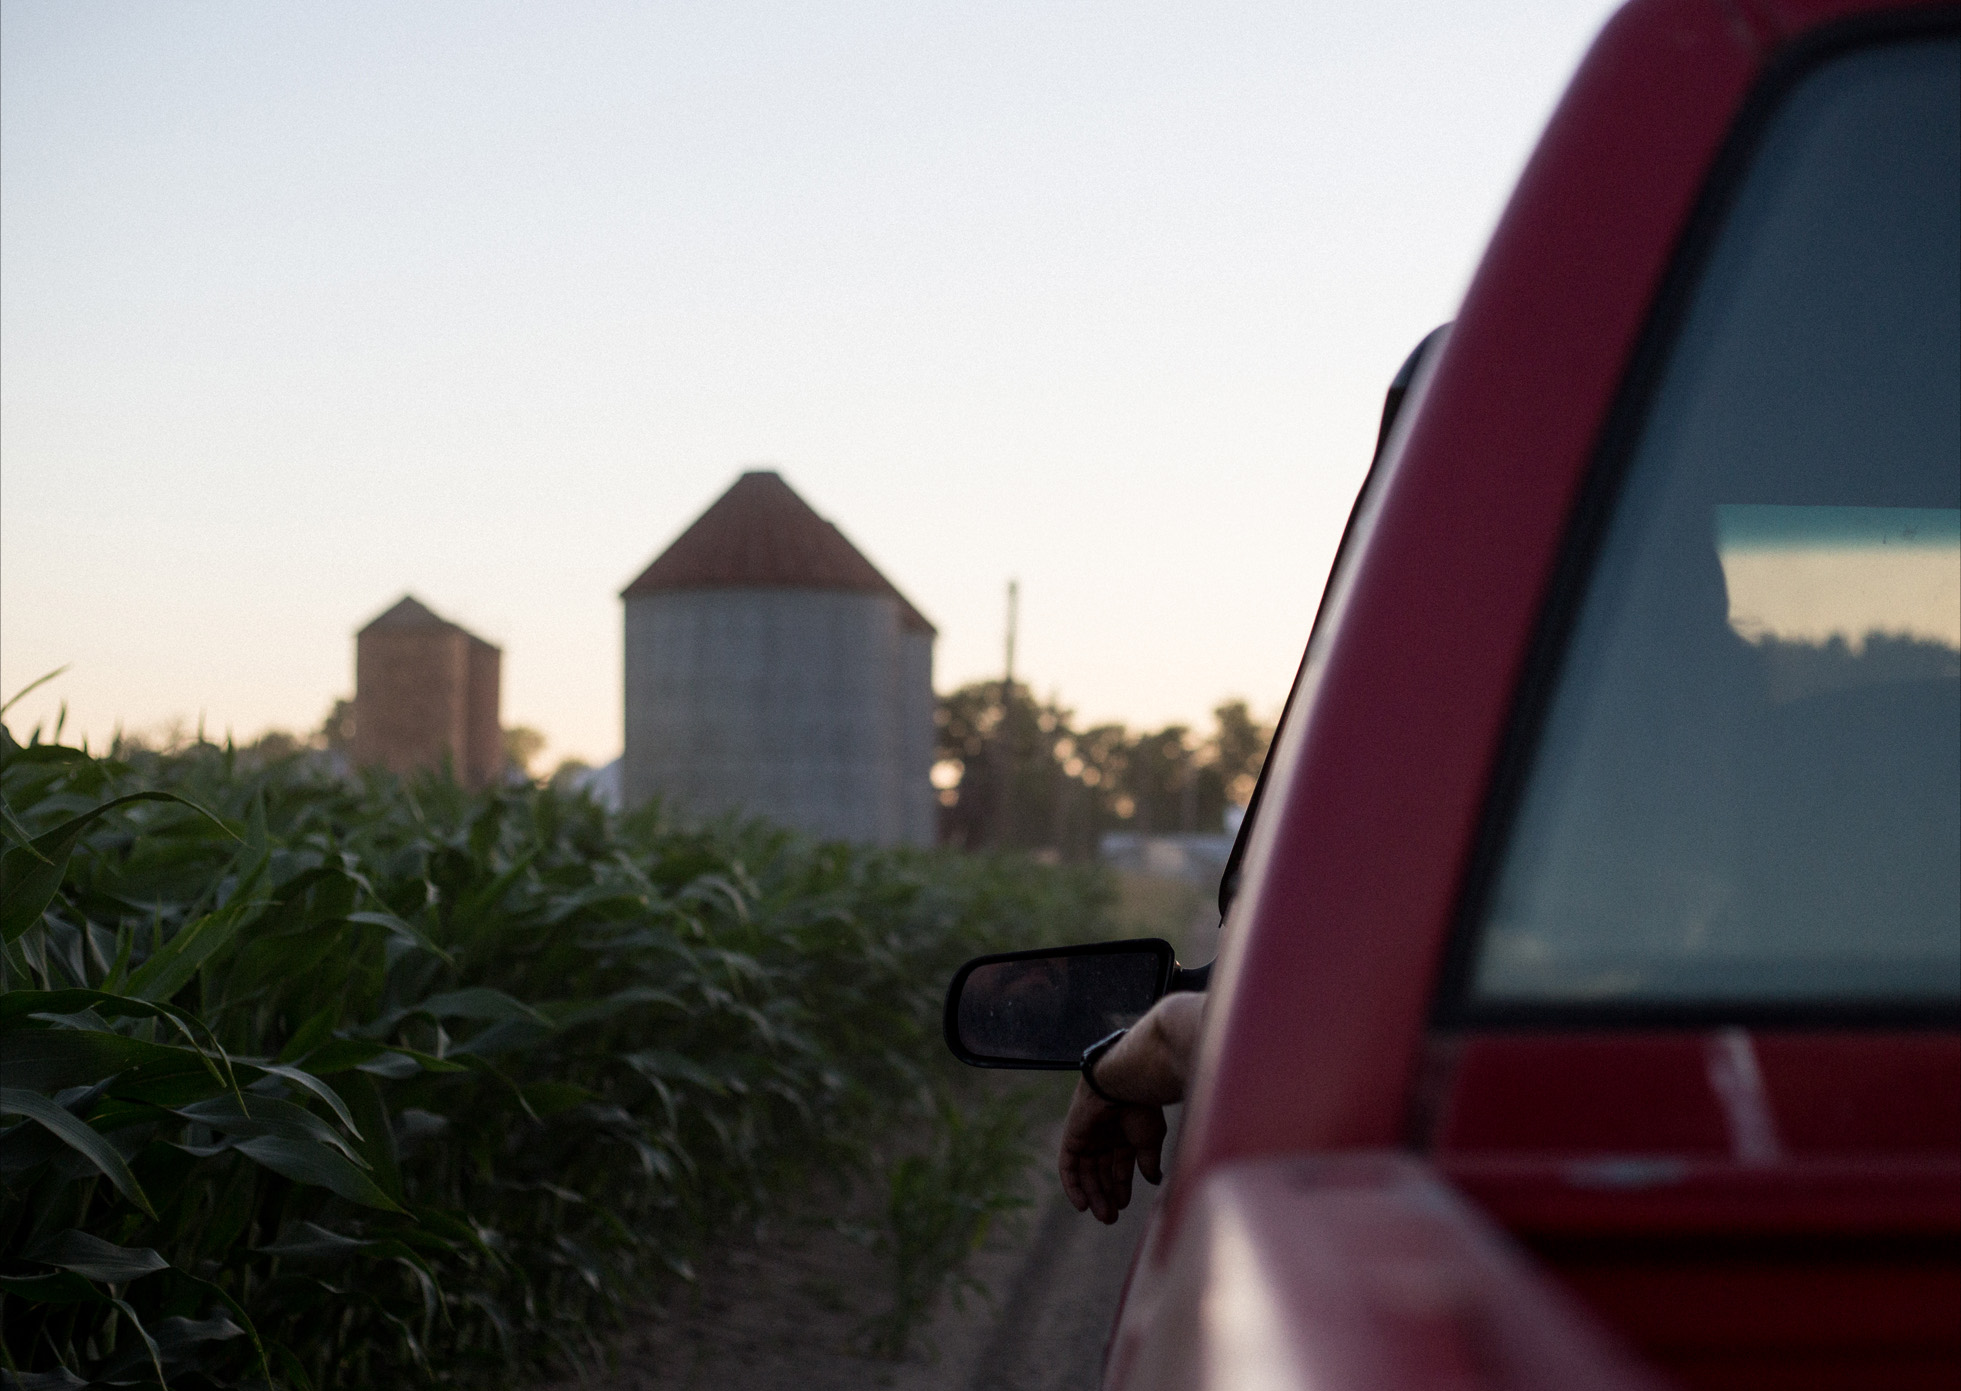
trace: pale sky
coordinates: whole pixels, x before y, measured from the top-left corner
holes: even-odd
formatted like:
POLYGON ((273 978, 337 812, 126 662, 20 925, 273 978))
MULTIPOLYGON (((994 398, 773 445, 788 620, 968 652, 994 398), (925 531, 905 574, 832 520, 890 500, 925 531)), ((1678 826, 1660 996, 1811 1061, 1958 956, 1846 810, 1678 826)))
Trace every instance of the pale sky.
POLYGON ((1814 644, 1840 639, 1854 652, 1862 651, 1868 634, 1876 632, 1961 648, 1961 550, 1931 546, 1888 551, 1875 548, 1777 549, 1731 553, 1723 556, 1731 628, 1753 641, 1765 636, 1814 644))
POLYGON ((504 647, 504 718, 545 732, 545 758, 609 759, 620 749, 621 588, 746 466, 776 466, 939 626, 939 688, 999 673, 1006 580, 1022 586, 1019 674, 1092 720, 1200 722, 1227 695, 1273 714, 1291 680, 1393 371, 1424 332, 1453 314, 1503 201, 1608 3, 958 4, 190 3, 0 2, 0 693, 72 664, 7 716, 19 735, 67 702, 69 737, 203 720, 210 733, 312 728, 352 683, 352 632, 406 591, 504 647))

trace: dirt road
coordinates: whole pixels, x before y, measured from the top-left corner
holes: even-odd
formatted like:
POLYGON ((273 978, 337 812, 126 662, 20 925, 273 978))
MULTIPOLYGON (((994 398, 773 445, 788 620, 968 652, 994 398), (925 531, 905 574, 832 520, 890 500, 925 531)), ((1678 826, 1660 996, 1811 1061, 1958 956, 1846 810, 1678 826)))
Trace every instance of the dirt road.
POLYGON ((846 1391, 1087 1391, 1098 1384, 1102 1352, 1130 1259, 1158 1190, 1145 1186, 1118 1224, 1107 1228, 1069 1206, 1050 1167, 1042 1165, 1029 1174, 1031 1207, 1019 1222, 1003 1224, 975 1260, 973 1272, 990 1293, 944 1302, 903 1362, 874 1357, 862 1348, 867 1293, 879 1290, 883 1276, 872 1253, 835 1231, 813 1226, 735 1244, 700 1275, 689 1296, 651 1313, 621 1341, 616 1370, 592 1381, 563 1383, 561 1391, 846 1391))
MULTIPOLYGON (((863 1325, 886 1281, 875 1254, 829 1225, 813 1221, 793 1229, 764 1232, 726 1248, 683 1298, 669 1298, 622 1339, 617 1370, 593 1381, 564 1383, 557 1391, 867 1391, 1092 1391, 1099 1383, 1102 1353, 1132 1254, 1160 1190, 1139 1182, 1132 1206, 1112 1228, 1074 1211, 1063 1196, 1053 1166, 1060 1120, 1038 1142, 1043 1161, 1031 1167, 1024 1190, 1030 1205, 1019 1220, 1001 1223, 974 1261, 972 1272, 989 1293, 944 1301, 904 1361, 871 1357, 863 1348, 863 1325)), ((1185 961, 1210 960, 1216 920, 1199 903, 1184 932, 1170 931, 1185 961)), ((1053 1088, 1052 1113, 1059 1117, 1074 1081, 1066 1074, 1051 1074, 1031 1085, 1053 1088)), ((1177 1134, 1177 1108, 1171 1108, 1172 1134, 1177 1134)))
POLYGON ((1130 1262, 1159 1191, 1139 1182, 1139 1194, 1116 1225, 1108 1228, 1070 1207, 1052 1173, 1045 1170, 1046 1193, 1026 1241, 1004 1254, 1003 1269, 989 1270, 1000 1299, 957 1379, 918 1384, 958 1387, 963 1391, 1062 1391, 1066 1388, 1093 1388, 1098 1384, 1103 1350, 1130 1262))

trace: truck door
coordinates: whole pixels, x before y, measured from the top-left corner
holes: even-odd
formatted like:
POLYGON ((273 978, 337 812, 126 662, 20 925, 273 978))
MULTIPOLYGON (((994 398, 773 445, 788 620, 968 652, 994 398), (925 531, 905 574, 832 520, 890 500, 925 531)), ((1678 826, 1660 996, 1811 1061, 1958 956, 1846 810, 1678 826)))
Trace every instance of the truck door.
POLYGON ((1961 1363, 1961 504, 1961 48, 1952 29, 1843 35, 1782 65, 1748 110, 1685 245, 1580 510, 1497 780, 1438 1003, 1412 1138, 1629 1338, 1692 1387, 1954 1386, 1961 1363))

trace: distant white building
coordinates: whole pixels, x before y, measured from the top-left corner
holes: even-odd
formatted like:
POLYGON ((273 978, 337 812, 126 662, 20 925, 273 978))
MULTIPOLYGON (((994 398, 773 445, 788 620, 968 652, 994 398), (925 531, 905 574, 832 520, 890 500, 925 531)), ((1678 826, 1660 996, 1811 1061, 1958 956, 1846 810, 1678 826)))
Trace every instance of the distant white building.
POLYGON ((573 776, 570 784, 573 791, 584 792, 609 810, 618 811, 622 809, 622 759, 616 758, 599 767, 586 769, 573 776))
POLYGON ((1229 858, 1234 838, 1228 834, 1105 832, 1099 841, 1099 857, 1114 868, 1201 884, 1217 884, 1229 858))
POLYGON ((756 815, 821 837, 884 844, 933 842, 936 804, 929 780, 934 748, 933 627, 836 528, 813 511, 774 471, 745 474, 624 590, 625 720, 621 796, 629 807, 657 796, 683 816, 698 818, 733 812, 756 815))
POLYGON ((1117 869, 1177 879, 1200 885, 1215 885, 1223 873, 1245 816, 1245 808, 1228 802, 1223 812, 1221 833, 1183 833, 1105 832, 1099 840, 1099 859, 1117 869))

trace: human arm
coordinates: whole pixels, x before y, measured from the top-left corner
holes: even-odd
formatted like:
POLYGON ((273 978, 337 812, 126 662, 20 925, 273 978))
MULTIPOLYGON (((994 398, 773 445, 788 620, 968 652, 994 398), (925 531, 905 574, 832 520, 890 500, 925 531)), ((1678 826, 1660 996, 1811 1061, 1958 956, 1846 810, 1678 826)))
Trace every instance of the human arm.
POLYGON ((1133 1167, 1153 1184, 1161 1181, 1162 1145, 1166 1130, 1162 1107, 1183 1100, 1195 1054, 1205 998, 1201 993, 1179 992, 1160 999, 1121 1040, 1098 1060, 1093 1071, 1099 1088, 1116 1102, 1097 1095, 1079 1078, 1065 1124, 1058 1165, 1063 1190, 1078 1211, 1089 1210, 1103 1223, 1113 1223, 1130 1201, 1133 1167))

